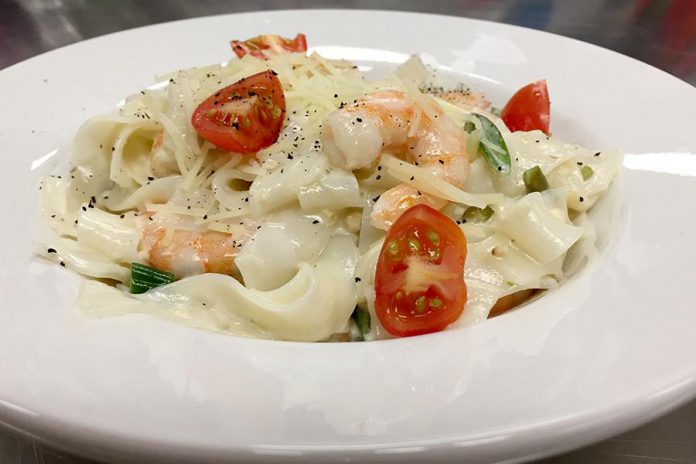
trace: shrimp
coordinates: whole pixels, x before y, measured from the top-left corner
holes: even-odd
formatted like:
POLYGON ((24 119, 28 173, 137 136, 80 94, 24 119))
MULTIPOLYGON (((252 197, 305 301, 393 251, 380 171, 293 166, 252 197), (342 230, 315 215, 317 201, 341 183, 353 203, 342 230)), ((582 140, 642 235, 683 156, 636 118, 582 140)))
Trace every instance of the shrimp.
POLYGON ((245 230, 238 234, 232 234, 208 230, 195 230, 182 225, 167 224, 151 221, 143 229, 139 249, 147 255, 149 264, 158 269, 171 272, 180 277, 209 273, 217 273, 231 275, 235 275, 237 271, 235 260, 242 246, 250 237, 250 233, 245 230))
MULTIPOLYGON (((424 110, 410 99, 403 91, 386 90, 373 93, 332 113, 323 124, 322 143, 331 163, 338 168, 352 170, 372 166, 384 152, 400 153, 407 160, 427 170, 432 174, 458 187, 462 187, 467 179, 470 167, 469 156, 466 150, 466 133, 435 104, 429 105, 428 112, 437 120, 431 120, 424 110)), ((409 184, 400 184, 383 193, 376 202, 371 217, 372 224, 377 228, 388 229, 404 211, 417 204, 426 204, 440 210, 448 201, 421 192, 409 184)))

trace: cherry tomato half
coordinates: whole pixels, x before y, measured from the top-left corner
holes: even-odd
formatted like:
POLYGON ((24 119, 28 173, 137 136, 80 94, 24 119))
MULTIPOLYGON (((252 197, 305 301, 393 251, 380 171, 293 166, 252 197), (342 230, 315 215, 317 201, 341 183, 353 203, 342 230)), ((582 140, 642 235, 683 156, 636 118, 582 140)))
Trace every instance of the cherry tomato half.
POLYGON ((285 116, 286 105, 282 86, 274 71, 265 71, 248 77, 218 91, 199 105, 192 115, 191 123, 200 136, 222 149, 242 153, 254 153, 273 144, 278 138, 285 116))
POLYGON ((306 36, 299 32, 293 40, 276 35, 261 35, 245 41, 233 40, 229 43, 236 55, 240 58, 248 54, 264 60, 268 59, 269 55, 277 54, 299 52, 307 52, 306 36))
POLYGON ((545 80, 540 80, 523 87, 514 94, 502 110, 501 117, 508 128, 512 131, 529 131, 537 129, 548 135, 550 123, 550 102, 546 82, 545 80))
POLYGON ((375 301, 376 313, 382 325, 390 334, 398 336, 409 336, 440 331, 457 319, 463 311, 467 296, 463 273, 466 251, 466 239, 460 228, 449 218, 431 207, 421 204, 408 209, 389 229, 378 259, 375 280, 376 297, 375 301))

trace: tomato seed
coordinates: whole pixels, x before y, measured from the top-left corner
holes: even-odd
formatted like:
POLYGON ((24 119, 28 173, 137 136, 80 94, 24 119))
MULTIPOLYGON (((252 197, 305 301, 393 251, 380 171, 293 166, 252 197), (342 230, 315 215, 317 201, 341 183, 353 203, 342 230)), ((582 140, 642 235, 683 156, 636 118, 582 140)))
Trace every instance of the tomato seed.
POLYGON ((429 303, 432 308, 440 308, 442 305, 442 301, 438 298, 432 298, 429 303))
POLYGON ((429 231, 427 234, 427 237, 429 241, 435 244, 438 244, 440 240, 440 235, 433 231, 429 231))
POLYGON ((417 314, 418 313, 424 313, 426 304, 426 300, 425 296, 420 296, 420 297, 416 299, 415 304, 417 314))
POLYGON ((390 255, 394 255, 398 254, 399 250, 399 246, 396 240, 392 240, 387 243, 387 251, 388 251, 390 255))
POLYGON ((412 239, 408 239, 408 243, 411 250, 414 251, 419 251, 421 248, 421 242, 416 239, 410 238, 412 239))

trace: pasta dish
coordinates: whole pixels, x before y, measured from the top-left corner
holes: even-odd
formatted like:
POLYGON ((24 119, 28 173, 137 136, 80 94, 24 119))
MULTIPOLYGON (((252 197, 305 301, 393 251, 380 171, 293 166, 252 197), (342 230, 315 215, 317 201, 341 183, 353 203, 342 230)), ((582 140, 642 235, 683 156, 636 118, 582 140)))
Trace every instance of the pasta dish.
POLYGON ((74 138, 69 172, 42 179, 42 214, 50 230, 42 246, 43 256, 84 276, 77 303, 89 315, 100 316, 135 312, 152 314, 195 327, 243 336, 294 341, 357 341, 423 334, 474 324, 507 311, 561 284, 596 254, 594 226, 587 213, 608 189, 621 167, 621 154, 561 142, 550 134, 550 101, 545 80, 525 85, 498 110, 484 96, 463 86, 446 87, 441 76, 414 55, 385 78, 370 81, 353 63, 306 53, 306 39, 301 33, 292 40, 268 35, 231 43, 236 57, 223 64, 177 71, 159 78, 157 84, 127 97, 115 112, 90 118, 74 138))

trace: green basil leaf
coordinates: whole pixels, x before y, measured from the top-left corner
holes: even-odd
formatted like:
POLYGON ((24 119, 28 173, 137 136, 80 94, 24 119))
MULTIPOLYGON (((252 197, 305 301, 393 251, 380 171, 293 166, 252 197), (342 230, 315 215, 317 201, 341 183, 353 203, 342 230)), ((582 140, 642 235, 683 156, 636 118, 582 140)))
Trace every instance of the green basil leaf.
POLYGON ((495 170, 505 175, 509 175, 511 171, 511 158, 506 144, 498 128, 487 118, 479 114, 475 114, 481 124, 482 130, 478 149, 480 154, 484 157, 495 170))

